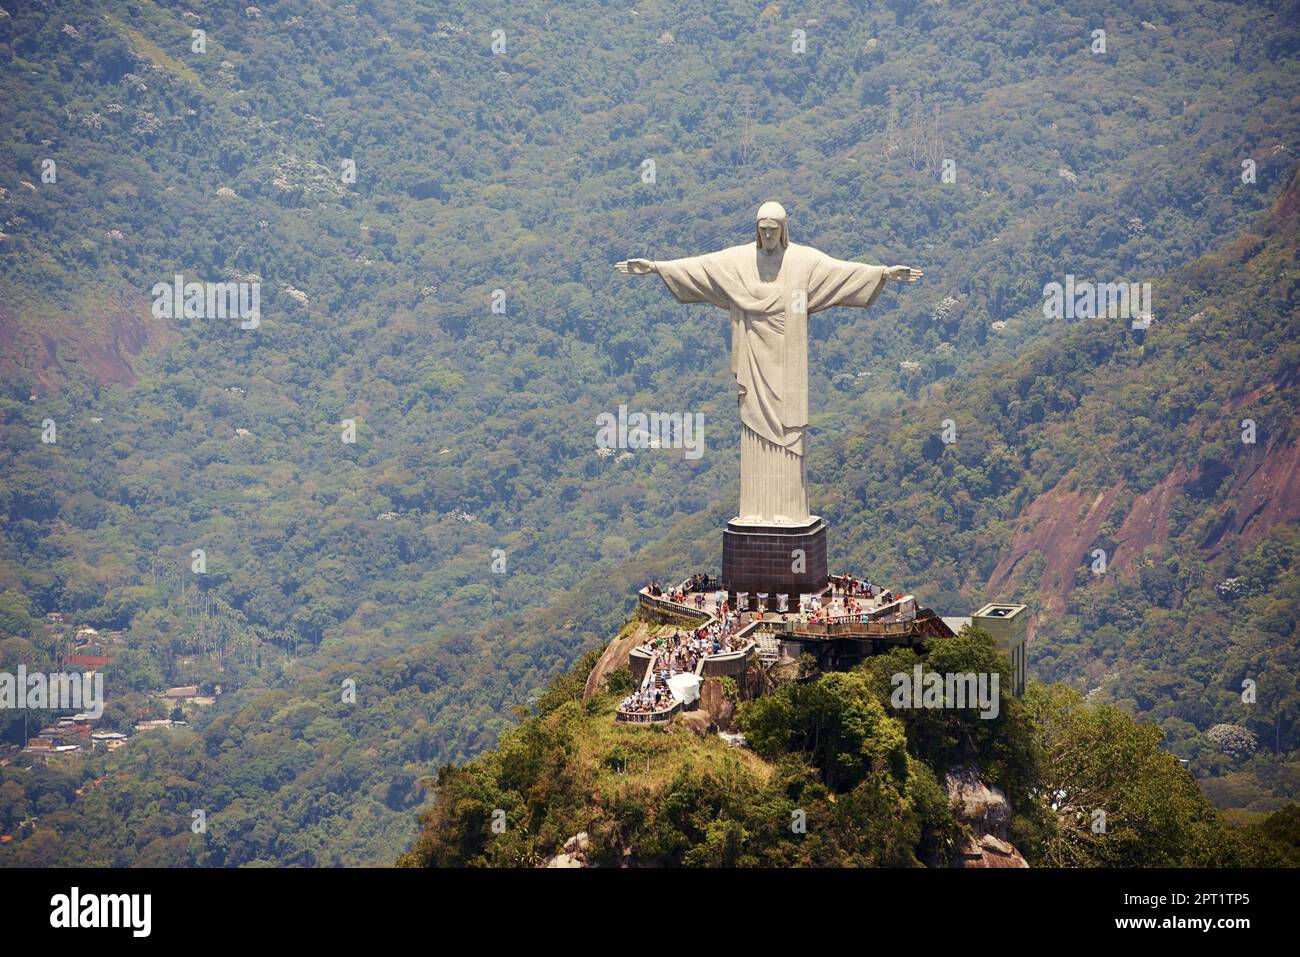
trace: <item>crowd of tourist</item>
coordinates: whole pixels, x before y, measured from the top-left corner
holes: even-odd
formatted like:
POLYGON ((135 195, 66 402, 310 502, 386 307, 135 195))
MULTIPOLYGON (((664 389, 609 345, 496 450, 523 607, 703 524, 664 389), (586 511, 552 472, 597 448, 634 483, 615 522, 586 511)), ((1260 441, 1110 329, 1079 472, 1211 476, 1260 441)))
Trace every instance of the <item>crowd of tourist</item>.
POLYGON ((671 707, 674 699, 666 684, 660 680, 660 675, 655 675, 650 686, 641 690, 635 691, 622 699, 618 710, 629 713, 647 713, 661 711, 671 707))
POLYGON ((701 658, 741 650, 745 642, 737 636, 740 629, 740 619, 738 615, 725 615, 697 629, 688 632, 678 631, 669 635, 659 635, 652 639, 643 647, 646 652, 657 657, 663 669, 670 673, 694 672, 701 658))
MULTIPOLYGON (((831 578, 829 591, 804 597, 802 605, 798 612, 786 611, 786 602, 782 599, 779 613, 782 621, 797 620, 813 624, 825 624, 835 622, 897 622, 911 617, 904 608, 887 617, 880 615, 881 609, 903 597, 903 592, 848 574, 831 578)), ((703 640, 703 650, 689 644, 683 648, 672 646, 673 660, 683 665, 679 670, 692 670, 700 657, 734 650, 727 638, 741 627, 741 619, 727 603, 727 592, 718 590, 718 582, 703 574, 696 574, 666 594, 659 582, 651 582, 646 590, 651 594, 717 617, 717 621, 693 636, 703 640), (719 651, 711 650, 715 637, 719 651)), ((770 612, 777 606, 775 601, 763 602, 770 612)))
POLYGON ((672 587, 666 593, 660 581, 653 581, 649 583, 646 590, 654 597, 664 597, 676 603, 688 605, 693 603, 697 608, 703 608, 706 593, 719 590, 719 582, 703 573, 696 573, 684 582, 672 587))
MULTIPOLYGON (((863 599, 877 606, 887 604, 900 598, 902 593, 865 579, 859 579, 848 573, 831 579, 829 595, 810 595, 804 606, 805 611, 821 611, 823 600, 843 606, 839 614, 857 614, 866 610, 857 599, 863 599)), ((651 596, 664 598, 677 604, 709 612, 709 598, 713 592, 713 605, 719 614, 726 614, 726 592, 721 590, 719 582, 702 573, 698 573, 666 591, 659 581, 650 582, 646 589, 651 596)), ((773 605, 779 597, 763 595, 764 604, 773 605)), ((783 611, 787 602, 781 598, 783 611)))
MULTIPOLYGON (((666 592, 658 581, 649 582, 646 592, 687 607, 693 607, 711 616, 710 622, 696 628, 659 634, 641 646, 640 650, 651 657, 653 670, 646 687, 622 698, 619 710, 632 714, 648 714, 671 709, 675 700, 667 682, 673 675, 695 672, 703 658, 742 650, 747 640, 737 637, 751 616, 729 607, 727 592, 705 574, 697 574, 666 592)), ((799 612, 779 613, 782 621, 790 621, 792 617, 813 624, 852 622, 897 622, 915 615, 914 602, 903 602, 912 609, 901 608, 886 617, 882 615, 886 607, 904 597, 904 593, 848 574, 831 578, 828 591, 804 597, 799 612)))
MULTIPOLYGON (((645 687, 626 696, 620 704, 620 711, 631 714, 649 714, 670 709, 676 701, 666 682, 676 674, 695 672, 703 658, 742 650, 747 640, 738 637, 750 616, 731 608, 717 581, 703 574, 697 574, 666 592, 658 581, 651 581, 646 589, 649 594, 711 615, 710 622, 696 628, 659 634, 641 646, 640 650, 651 657, 653 671, 645 687)), ((903 597, 902 593, 850 574, 831 578, 829 591, 806 596, 799 612, 779 614, 782 621, 791 621, 791 615, 808 623, 903 621, 907 617, 905 608, 887 617, 880 616, 885 607, 903 597)))
POLYGON ((873 599, 883 604, 887 604, 895 599, 895 595, 891 590, 867 580, 858 580, 851 574, 847 573, 841 576, 838 584, 832 579, 832 594, 841 594, 846 598, 855 598, 859 597, 873 599))
MULTIPOLYGON (((725 593, 717 596, 713 618, 708 623, 692 629, 681 629, 656 635, 639 648, 651 657, 653 671, 647 686, 621 699, 619 710, 631 714, 657 712, 671 707, 674 699, 667 685, 668 679, 678 674, 695 672, 703 658, 742 650, 747 642, 739 634, 743 626, 742 616, 726 606, 725 593)), ((707 588, 715 584, 700 576, 702 584, 707 588)), ((647 589, 653 594, 656 583, 652 583, 647 589)))
POLYGON ((831 597, 824 608, 815 596, 809 604, 806 620, 810 623, 849 622, 869 623, 874 622, 900 622, 915 616, 915 602, 908 602, 888 615, 883 614, 883 608, 906 597, 903 592, 873 583, 869 580, 859 580, 847 574, 831 581, 831 597))

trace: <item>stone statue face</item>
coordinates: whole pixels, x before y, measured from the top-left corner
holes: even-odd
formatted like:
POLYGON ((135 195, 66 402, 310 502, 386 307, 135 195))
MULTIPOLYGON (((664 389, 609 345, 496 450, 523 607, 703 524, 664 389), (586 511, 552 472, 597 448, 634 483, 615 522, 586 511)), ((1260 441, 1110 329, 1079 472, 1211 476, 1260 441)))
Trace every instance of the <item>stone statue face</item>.
POLYGON ((767 201, 760 206, 756 218, 757 243, 760 250, 770 255, 788 246, 788 234, 786 226, 787 216, 785 209, 780 204, 773 201, 767 201))
POLYGON ((764 252, 769 253, 775 252, 780 247, 781 227, 779 222, 770 219, 760 220, 757 226, 760 246, 764 252))

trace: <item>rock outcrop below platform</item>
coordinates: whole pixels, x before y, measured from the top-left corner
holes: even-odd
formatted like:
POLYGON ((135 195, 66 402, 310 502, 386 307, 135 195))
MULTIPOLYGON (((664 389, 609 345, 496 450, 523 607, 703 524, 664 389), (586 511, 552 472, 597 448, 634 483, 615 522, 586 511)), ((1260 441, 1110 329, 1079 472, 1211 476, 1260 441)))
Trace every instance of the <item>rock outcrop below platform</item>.
POLYGON ((1003 791, 984 782, 973 767, 955 767, 944 778, 944 784, 955 816, 973 832, 961 848, 957 866, 964 868, 1027 868, 1028 864, 1020 853, 1008 840, 1012 813, 1010 802, 1003 791))
POLYGON ((589 699, 596 691, 602 687, 609 673, 623 667, 627 667, 629 662, 629 654, 633 648, 642 643, 649 637, 650 625, 639 621, 634 628, 610 642, 589 674, 584 689, 584 700, 589 699))

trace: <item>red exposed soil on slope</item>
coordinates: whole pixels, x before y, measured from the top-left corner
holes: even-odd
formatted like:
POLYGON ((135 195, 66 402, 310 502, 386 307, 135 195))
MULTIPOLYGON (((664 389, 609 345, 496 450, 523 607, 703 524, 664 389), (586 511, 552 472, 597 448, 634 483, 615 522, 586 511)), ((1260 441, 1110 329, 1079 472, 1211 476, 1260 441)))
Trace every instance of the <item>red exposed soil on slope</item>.
POLYGON ((1235 413, 1253 404, 1262 398, 1281 389, 1285 389, 1300 382, 1300 369, 1293 369, 1283 374, 1278 380, 1267 382, 1260 386, 1228 401, 1225 405, 1225 410, 1230 413, 1235 413))
MULTIPOLYGON (((1063 612, 1076 568, 1088 563, 1104 519, 1123 484, 1099 491, 1067 490, 1061 484, 1037 497, 1020 513, 1007 554, 989 577, 988 595, 1013 598, 1021 562, 1032 554, 1041 554, 1046 562, 1039 586, 1041 612, 1048 614, 1063 612)), ((1251 458, 1238 469, 1219 508, 1223 514, 1199 544, 1212 558, 1228 547, 1252 548, 1278 526, 1300 521, 1300 445, 1278 445, 1245 453, 1251 458)), ((1198 481, 1198 471, 1180 466, 1150 490, 1136 497, 1114 537, 1117 545, 1108 559, 1109 572, 1120 572, 1133 565, 1148 546, 1163 544, 1169 539, 1169 511, 1185 487, 1198 481)))
POLYGON ((1272 446, 1264 450, 1250 452, 1251 461, 1238 471, 1229 490, 1224 514, 1199 545, 1213 555, 1217 554, 1231 543, 1249 547, 1259 543, 1276 526, 1300 521, 1300 445, 1272 446))
POLYGON ((1198 472, 1180 466, 1149 491, 1137 496, 1114 537, 1116 544, 1110 563, 1116 571, 1134 564, 1148 545, 1164 543, 1169 538, 1168 520, 1170 508, 1183 487, 1197 478, 1198 472))
POLYGON ((166 321, 152 318, 148 301, 136 296, 121 296, 116 299, 97 302, 84 317, 65 312, 42 319, 40 325, 17 318, 9 308, 0 303, 0 374, 22 369, 30 371, 37 391, 51 392, 78 369, 101 385, 133 386, 138 378, 135 366, 143 353, 171 340, 172 332, 166 321))
MULTIPOLYGON (((1277 203, 1274 210, 1274 216, 1279 220, 1285 221, 1296 217, 1300 212, 1300 189, 1293 185, 1287 188, 1277 203)), ((1300 177, 1292 182, 1300 182, 1300 177)))
POLYGON ((988 584, 988 595, 1002 595, 1008 591, 1018 566, 1031 552, 1044 556, 1045 564, 1040 580, 1041 612, 1047 614, 1063 611, 1076 569, 1087 561, 1101 527, 1122 485, 1097 492, 1078 488, 1071 490, 1059 485, 1040 495, 1022 511, 1008 553, 993 571, 988 584))

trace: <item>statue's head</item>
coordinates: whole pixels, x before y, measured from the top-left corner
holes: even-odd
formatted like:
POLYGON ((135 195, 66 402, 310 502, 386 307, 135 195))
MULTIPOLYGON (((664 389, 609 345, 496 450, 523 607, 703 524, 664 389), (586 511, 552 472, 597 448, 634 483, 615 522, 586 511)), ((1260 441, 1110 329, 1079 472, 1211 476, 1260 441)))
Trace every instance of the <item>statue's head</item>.
POLYGON ((756 227, 757 241, 759 248, 767 252, 772 252, 779 246, 783 249, 789 246, 786 210, 778 203, 770 201, 763 203, 758 210, 756 227))

